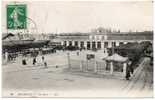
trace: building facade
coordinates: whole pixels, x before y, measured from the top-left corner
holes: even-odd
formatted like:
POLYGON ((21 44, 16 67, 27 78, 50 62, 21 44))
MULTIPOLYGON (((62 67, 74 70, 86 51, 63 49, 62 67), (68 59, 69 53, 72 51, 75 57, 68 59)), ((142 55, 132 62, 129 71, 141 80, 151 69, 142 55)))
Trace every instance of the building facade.
POLYGON ((150 41, 152 44, 153 40, 153 33, 151 32, 146 33, 144 32, 137 32, 139 33, 135 32, 137 33, 112 33, 108 34, 98 33, 97 34, 93 33, 80 33, 72 34, 74 33, 70 34, 61 34, 57 37, 61 43, 61 45, 66 46, 76 46, 80 48, 91 49, 95 49, 93 48, 100 49, 109 48, 121 45, 122 44, 124 44, 132 42, 137 42, 139 43, 145 41, 150 41))

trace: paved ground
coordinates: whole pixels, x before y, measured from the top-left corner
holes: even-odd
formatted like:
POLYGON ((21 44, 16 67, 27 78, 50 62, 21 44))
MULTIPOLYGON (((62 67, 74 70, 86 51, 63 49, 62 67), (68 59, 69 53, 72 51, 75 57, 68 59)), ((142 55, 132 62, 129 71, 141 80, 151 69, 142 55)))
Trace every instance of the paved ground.
POLYGON ((144 58, 144 59, 141 63, 139 67, 136 71, 134 75, 131 80, 131 82, 130 80, 124 88, 125 88, 125 93, 130 96, 132 97, 136 97, 134 96, 138 95, 143 97, 144 95, 148 96, 151 95, 149 96, 153 95, 153 72, 149 70, 147 70, 151 67, 153 67, 149 65, 150 59, 148 58, 144 58))
MULTIPOLYGON (((78 75, 73 73, 67 72, 66 73, 63 69, 67 68, 67 52, 59 52, 55 54, 46 55, 45 58, 48 64, 48 68, 46 70, 40 63, 36 66, 32 66, 32 59, 28 59, 28 65, 26 66, 22 66, 21 63, 21 58, 18 58, 16 62, 14 63, 10 63, 6 65, 3 65, 3 88, 3 96, 15 96, 28 97, 32 96, 49 97, 72 97, 70 96, 77 97, 151 97, 153 96, 152 77, 152 73, 146 69, 151 66, 149 66, 149 58, 144 58, 137 70, 136 68, 135 74, 130 81, 127 81, 122 79, 118 79, 111 76, 100 76, 100 77, 93 75, 80 74, 78 75), (58 69, 54 66, 59 65, 58 69), (21 92, 25 90, 25 93, 21 92)), ((91 51, 85 51, 81 53, 81 55, 82 56, 76 56, 76 52, 71 52, 70 55, 75 59, 84 59, 84 55, 82 55, 83 54, 91 51)), ((106 56, 99 53, 98 54, 98 58, 102 58, 102 56, 106 56)), ((38 56, 38 60, 42 58, 41 57, 39 58, 38 56)))

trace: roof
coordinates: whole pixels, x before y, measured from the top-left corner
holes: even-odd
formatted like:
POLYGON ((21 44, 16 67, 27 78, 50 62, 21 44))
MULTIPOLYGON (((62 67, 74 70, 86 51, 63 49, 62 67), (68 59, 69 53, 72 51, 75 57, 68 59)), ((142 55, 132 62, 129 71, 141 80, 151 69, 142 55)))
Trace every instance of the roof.
POLYGON ((104 60, 111 61, 121 62, 125 62, 129 59, 127 57, 123 57, 115 53, 116 54, 111 55, 113 56, 109 56, 105 58, 104 59, 104 60))
POLYGON ((2 40, 4 40, 9 37, 14 36, 14 34, 10 33, 6 34, 2 34, 2 40))
POLYGON ((126 32, 123 32, 119 33, 63 33, 58 36, 62 39, 72 39, 77 40, 75 39, 79 40, 77 39, 84 39, 86 40, 87 39, 88 41, 89 37, 90 36, 98 36, 102 37, 103 36, 107 36, 107 40, 153 40, 153 32, 131 32, 133 33, 126 32))

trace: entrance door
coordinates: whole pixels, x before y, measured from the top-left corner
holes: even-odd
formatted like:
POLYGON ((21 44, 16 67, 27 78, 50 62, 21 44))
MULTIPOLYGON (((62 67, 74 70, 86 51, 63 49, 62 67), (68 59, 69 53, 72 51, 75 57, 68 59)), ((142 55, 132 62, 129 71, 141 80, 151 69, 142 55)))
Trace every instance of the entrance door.
POLYGON ((92 49, 96 49, 96 42, 92 42, 92 49))

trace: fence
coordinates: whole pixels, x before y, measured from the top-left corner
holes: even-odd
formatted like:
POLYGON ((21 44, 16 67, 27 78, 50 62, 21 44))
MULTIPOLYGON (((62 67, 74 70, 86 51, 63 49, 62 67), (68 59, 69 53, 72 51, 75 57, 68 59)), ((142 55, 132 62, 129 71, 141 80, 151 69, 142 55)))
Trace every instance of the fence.
MULTIPOLYGON (((87 60, 86 61, 82 60, 76 60, 70 59, 70 70, 73 71, 82 72, 95 73, 105 75, 112 75, 117 76, 121 78, 124 78, 125 76, 123 71, 118 70, 114 70, 115 68, 115 66, 112 70, 110 65, 111 64, 107 62, 103 60, 103 61, 87 60)), ((121 70, 123 67, 124 66, 120 66, 121 70)))
POLYGON ((85 61, 83 60, 76 60, 70 59, 70 68, 73 70, 77 71, 90 72, 101 72, 107 70, 106 66, 106 62, 104 61, 100 62, 102 61, 98 62, 100 61, 90 60, 85 61))

